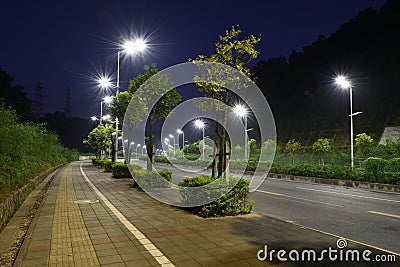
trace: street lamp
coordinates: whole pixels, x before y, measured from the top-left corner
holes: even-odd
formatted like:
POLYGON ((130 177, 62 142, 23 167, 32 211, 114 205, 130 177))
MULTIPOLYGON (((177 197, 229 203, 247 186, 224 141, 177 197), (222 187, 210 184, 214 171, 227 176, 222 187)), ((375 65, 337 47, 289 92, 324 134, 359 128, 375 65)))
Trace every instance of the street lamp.
POLYGON ((352 87, 351 83, 346 77, 342 76, 337 76, 335 79, 336 84, 340 86, 343 89, 347 89, 349 90, 350 104, 350 115, 349 113, 350 121, 350 136, 351 156, 351 168, 354 168, 354 149, 353 130, 353 117, 359 114, 361 114, 361 112, 359 112, 353 113, 352 94, 352 87))
MULTIPOLYGON (((184 133, 181 129, 177 129, 177 132, 179 135, 182 134, 182 150, 184 147, 185 142, 184 139, 184 133)), ((179 142, 178 145, 179 147, 179 142)))
POLYGON ((176 147, 175 142, 175 136, 173 134, 169 134, 169 137, 173 139, 173 145, 174 159, 176 155, 175 152, 175 145, 176 147))
POLYGON ((245 106, 238 104, 233 107, 233 110, 234 114, 240 118, 244 118, 244 124, 245 128, 244 137, 244 157, 246 160, 247 156, 247 132, 253 129, 247 129, 247 120, 248 110, 245 106))
POLYGON ((146 145, 143 145, 142 148, 142 156, 144 156, 144 150, 146 149, 146 145))
POLYGON ((138 151, 137 153, 138 148, 142 145, 138 144, 137 143, 136 150, 136 156, 138 159, 138 151))
POLYGON ((202 129, 202 144, 203 142, 202 147, 202 160, 204 160, 204 146, 205 148, 204 139, 204 135, 205 123, 200 119, 196 119, 194 122, 195 127, 199 129, 202 129))

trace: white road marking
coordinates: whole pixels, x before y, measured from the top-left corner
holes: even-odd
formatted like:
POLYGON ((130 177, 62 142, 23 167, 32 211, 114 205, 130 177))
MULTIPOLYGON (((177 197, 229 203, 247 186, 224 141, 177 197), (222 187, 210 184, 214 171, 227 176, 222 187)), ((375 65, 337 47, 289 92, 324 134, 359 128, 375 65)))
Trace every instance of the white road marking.
POLYGON ((146 249, 154 258, 161 266, 165 266, 172 267, 174 266, 166 256, 164 256, 162 252, 155 246, 151 242, 147 237, 143 234, 109 201, 97 188, 89 179, 85 173, 82 168, 82 162, 80 165, 80 170, 85 179, 99 197, 113 213, 120 221, 135 237, 146 249))
MULTIPOLYGON (((313 200, 297 197, 285 195, 283 194, 273 192, 260 190, 256 190, 256 192, 259 192, 267 194, 274 195, 280 197, 286 198, 290 200, 291 199, 305 201, 315 203, 326 205, 334 206, 339 207, 343 207, 343 206, 335 204, 324 202, 313 200)), ((301 201, 297 201, 299 202, 301 201)))
POLYGON ((296 187, 296 188, 305 190, 321 192, 333 194, 349 196, 354 197, 369 199, 371 199, 390 202, 400 203, 400 200, 395 200, 379 198, 374 197, 364 196, 357 195, 345 193, 335 192, 323 190, 315 189, 300 187, 296 187))

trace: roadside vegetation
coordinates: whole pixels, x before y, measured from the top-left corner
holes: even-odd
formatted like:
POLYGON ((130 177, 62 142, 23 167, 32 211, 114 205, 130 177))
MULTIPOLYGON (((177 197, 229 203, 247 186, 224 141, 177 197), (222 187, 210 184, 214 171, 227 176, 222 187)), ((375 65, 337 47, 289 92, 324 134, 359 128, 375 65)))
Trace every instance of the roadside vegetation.
POLYGON ((37 124, 27 121, 22 121, 14 109, 6 107, 0 104, 0 201, 4 199, 14 191, 22 187, 32 179, 47 169, 67 162, 78 160, 79 156, 77 151, 70 150, 65 148, 60 144, 57 134, 48 131, 45 124, 37 124))

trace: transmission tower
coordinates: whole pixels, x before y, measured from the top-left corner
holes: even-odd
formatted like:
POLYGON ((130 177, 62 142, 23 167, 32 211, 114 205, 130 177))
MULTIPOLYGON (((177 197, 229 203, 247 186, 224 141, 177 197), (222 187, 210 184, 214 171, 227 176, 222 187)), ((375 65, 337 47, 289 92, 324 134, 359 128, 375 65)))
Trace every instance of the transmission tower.
POLYGON ((32 105, 32 114, 36 117, 40 117, 44 115, 44 106, 43 102, 42 85, 40 81, 38 81, 36 82, 34 98, 32 105))

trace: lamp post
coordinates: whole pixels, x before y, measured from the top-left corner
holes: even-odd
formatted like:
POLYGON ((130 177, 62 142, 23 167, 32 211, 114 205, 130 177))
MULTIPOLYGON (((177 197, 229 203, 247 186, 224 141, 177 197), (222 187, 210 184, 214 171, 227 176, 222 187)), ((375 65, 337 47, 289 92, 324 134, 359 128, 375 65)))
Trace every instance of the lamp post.
POLYGON ((169 134, 169 137, 173 139, 173 147, 174 159, 176 157, 175 148, 176 144, 175 146, 175 136, 173 134, 169 134))
POLYGON ((233 110, 234 114, 240 118, 244 118, 244 125, 245 129, 244 136, 244 157, 246 160, 247 156, 247 132, 251 130, 248 130, 247 127, 247 117, 248 111, 246 107, 242 105, 238 104, 233 107, 233 110))
POLYGON ((359 114, 361 114, 361 112, 359 112, 353 113, 352 87, 351 83, 346 77, 342 76, 337 76, 335 79, 336 84, 340 86, 343 89, 348 89, 349 91, 350 105, 350 115, 349 113, 350 121, 350 136, 351 156, 351 167, 353 170, 354 166, 354 147, 353 128, 353 117, 359 114))
POLYGON ((201 129, 202 129, 202 160, 204 160, 204 146, 205 148, 204 139, 204 133, 205 125, 204 121, 203 121, 200 119, 196 119, 194 122, 196 128, 201 129))
MULTIPOLYGON (((178 135, 182 134, 182 150, 184 147, 185 142, 184 139, 184 133, 181 129, 177 129, 177 131, 178 135)), ((178 145, 179 147, 179 143, 178 141, 178 145)))
POLYGON ((137 151, 140 146, 140 144, 137 144, 136 149, 136 158, 138 158, 138 152, 137 151))

